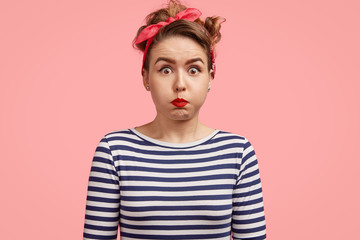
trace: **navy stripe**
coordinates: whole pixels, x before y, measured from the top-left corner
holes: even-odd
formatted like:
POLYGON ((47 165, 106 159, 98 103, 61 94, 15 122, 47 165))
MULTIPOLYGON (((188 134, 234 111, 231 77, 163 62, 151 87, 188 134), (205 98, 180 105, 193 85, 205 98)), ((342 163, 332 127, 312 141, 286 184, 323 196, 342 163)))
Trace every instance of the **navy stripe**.
POLYGON ((126 228, 140 230, 201 230, 214 229, 218 229, 230 227, 231 224, 230 223, 214 225, 135 225, 122 223, 121 226, 126 228))
POLYGON ((255 214, 261 212, 265 211, 264 210, 263 207, 259 207, 261 208, 256 208, 251 210, 235 211, 233 211, 233 214, 238 215, 248 215, 255 214))
POLYGON ((237 238, 233 237, 233 240, 265 240, 266 238, 266 234, 264 235, 259 236, 243 239, 245 238, 237 238))
POLYGON ((255 199, 248 201, 240 202, 236 202, 232 205, 235 206, 246 206, 255 204, 260 203, 262 202, 262 198, 257 198, 259 199, 255 199))
POLYGON ((119 190, 117 189, 111 189, 98 187, 88 186, 88 191, 97 192, 109 193, 114 194, 118 194, 119 192, 119 190))
POLYGON ((94 162, 104 163, 107 164, 111 165, 112 163, 112 161, 107 158, 105 158, 98 156, 94 156, 93 161, 94 162))
MULTIPOLYGON (((102 146, 98 146, 96 149, 97 152, 101 152, 109 154, 111 154, 111 153, 110 149, 102 146)), ((106 141, 101 141, 104 142, 106 141)))
POLYGON ((85 215, 85 219, 97 221, 106 222, 115 222, 119 220, 119 217, 107 217, 95 216, 87 214, 85 215))
POLYGON ((258 169, 257 169, 253 171, 243 175, 242 179, 246 179, 247 178, 252 177, 259 174, 259 173, 258 169))
POLYGON ((110 179, 103 178, 90 176, 89 179, 89 181, 94 182, 108 183, 109 184, 118 185, 119 183, 119 182, 110 178, 110 179))
POLYGON ((263 216, 261 217, 251 219, 243 220, 237 220, 233 219, 232 223, 235 224, 248 224, 264 221, 265 219, 265 217, 263 216))
POLYGON ((117 235, 108 235, 110 236, 104 235, 99 235, 89 234, 84 232, 83 237, 86 238, 100 240, 116 240, 117 235))
POLYGON ((113 175, 116 177, 117 177, 117 173, 113 170, 101 168, 93 166, 91 167, 91 171, 95 172, 106 173, 113 175))
POLYGON ((139 234, 135 234, 123 232, 122 231, 121 236, 134 238, 139 239, 145 239, 164 240, 168 240, 172 239, 181 240, 196 239, 194 240, 203 239, 215 239, 230 236, 230 232, 226 232, 218 234, 199 234, 193 235, 195 234, 189 235, 153 235, 139 234))
POLYGON ((87 196, 87 200, 91 201, 109 203, 118 203, 119 201, 118 199, 104 198, 101 197, 87 196))
POLYGON ((246 183, 244 183, 236 185, 235 189, 239 189, 249 187, 254 186, 262 182, 260 180, 259 178, 257 179, 256 179, 253 181, 246 183))
POLYGON ((213 170, 228 169, 236 169, 237 164, 233 163, 234 164, 222 164, 204 167, 196 167, 190 168, 192 167, 184 168, 169 169, 163 168, 152 168, 148 167, 132 166, 125 166, 120 169, 123 171, 143 171, 148 172, 167 173, 183 173, 200 172, 213 170))
POLYGON ((254 228, 244 229, 235 229, 233 230, 235 234, 236 233, 242 234, 246 233, 250 233, 257 232, 265 230, 265 226, 261 226, 261 227, 254 228))
POLYGON ((190 201, 209 200, 219 200, 232 199, 232 195, 228 194, 230 195, 212 195, 192 196, 144 196, 122 196, 122 200, 125 201, 190 201))
POLYGON ((106 227, 108 226, 99 226, 95 225, 85 224, 85 227, 89 229, 95 230, 108 231, 114 231, 118 230, 118 227, 116 226, 106 227))
POLYGON ((204 211, 208 210, 215 211, 222 211, 226 210, 231 209, 232 205, 205 205, 185 206, 160 206, 140 207, 134 207, 126 206, 122 205, 121 208, 122 210, 134 212, 138 212, 157 211, 204 211))
POLYGON ((120 180, 123 181, 143 181, 162 182, 168 183, 173 182, 193 182, 197 181, 214 180, 219 180, 223 179, 224 180, 228 179, 235 180, 237 176, 238 175, 232 174, 212 174, 214 175, 198 176, 192 177, 172 178, 158 177, 138 176, 130 176, 126 175, 124 176, 120 176, 120 180))
MULTIPOLYGON (((129 138, 125 136, 126 137, 120 136, 112 136, 114 137, 109 137, 107 138, 109 142, 116 141, 124 141, 130 143, 132 143, 140 145, 145 145, 143 140, 139 140, 141 141, 135 139, 129 138)), ((128 134, 131 135, 133 134, 128 134)))
POLYGON ((154 215, 141 217, 129 216, 125 214, 121 214, 119 218, 135 221, 167 221, 165 220, 173 221, 190 220, 188 219, 195 220, 214 221, 219 221, 231 218, 231 214, 215 216, 207 215, 180 215, 178 216, 174 215, 162 216, 158 216, 154 215))
POLYGON ((199 163, 204 163, 213 161, 217 160, 234 159, 236 158, 236 153, 229 153, 227 154, 221 154, 209 157, 203 158, 190 158, 187 156, 183 157, 185 158, 169 159, 162 159, 146 158, 142 158, 137 156, 125 155, 121 155, 121 160, 128 161, 132 161, 135 163, 144 163, 165 164, 187 164, 192 163, 190 164, 199 163))
POLYGON ((128 151, 133 152, 150 155, 165 156, 191 155, 194 156, 201 154, 205 154, 213 152, 216 152, 224 149, 224 147, 229 148, 237 148, 241 147, 238 143, 234 143, 232 144, 228 144, 223 146, 215 147, 214 147, 210 149, 203 149, 190 151, 190 150, 164 151, 160 151, 148 150, 138 149, 133 147, 121 145, 116 145, 112 147, 112 150, 124 150, 128 151))
POLYGON ((260 188, 258 189, 257 189, 250 191, 241 193, 233 194, 233 198, 238 198, 245 197, 257 194, 262 193, 262 189, 260 188))
POLYGON ((122 186, 122 191, 159 191, 174 192, 189 191, 193 191, 212 190, 231 189, 234 188, 232 184, 224 184, 220 185, 211 185, 197 186, 177 187, 164 187, 158 186, 160 187, 154 186, 122 186))
POLYGON ((113 208, 103 207, 87 206, 86 205, 86 210, 94 211, 105 212, 117 212, 120 210, 117 208, 113 208))

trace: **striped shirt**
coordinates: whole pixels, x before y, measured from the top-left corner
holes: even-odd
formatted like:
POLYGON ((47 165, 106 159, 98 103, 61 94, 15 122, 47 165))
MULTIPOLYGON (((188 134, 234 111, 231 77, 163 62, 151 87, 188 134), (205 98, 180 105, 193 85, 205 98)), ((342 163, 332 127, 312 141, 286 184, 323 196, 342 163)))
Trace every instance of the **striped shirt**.
POLYGON ((233 240, 246 239, 261 240, 266 239, 266 232, 262 190, 257 160, 253 147, 246 138, 233 133, 217 130, 205 138, 189 143, 173 143, 165 142, 151 138, 132 128, 109 133, 104 136, 98 145, 92 162, 88 185, 83 239, 105 239, 116 240, 119 225, 121 240, 157 240, 183 240, 187 239, 202 240, 230 240, 232 235, 233 240))

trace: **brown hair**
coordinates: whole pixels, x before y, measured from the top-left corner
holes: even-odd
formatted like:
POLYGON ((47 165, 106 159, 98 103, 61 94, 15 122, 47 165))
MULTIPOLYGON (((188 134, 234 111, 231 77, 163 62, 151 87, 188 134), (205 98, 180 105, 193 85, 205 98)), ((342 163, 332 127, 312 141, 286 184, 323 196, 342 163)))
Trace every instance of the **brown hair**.
MULTIPOLYGON (((183 36, 188 37, 194 40, 202 46, 207 54, 208 58, 208 69, 210 72, 211 66, 211 55, 210 50, 212 46, 215 55, 215 45, 221 40, 221 32, 220 34, 221 23, 225 21, 225 19, 218 16, 206 17, 205 22, 198 18, 193 22, 185 20, 177 20, 162 28, 154 38, 147 51, 144 66, 145 71, 149 69, 149 58, 152 47, 162 40, 170 36, 183 36)), ((146 24, 140 27, 133 42, 133 46, 143 52, 146 48, 147 40, 138 44, 135 43, 137 36, 141 33, 143 29, 150 25, 166 21, 167 18, 171 17, 175 17, 178 12, 188 9, 177 0, 169 0, 167 7, 158 10, 149 14, 146 18, 146 24)))

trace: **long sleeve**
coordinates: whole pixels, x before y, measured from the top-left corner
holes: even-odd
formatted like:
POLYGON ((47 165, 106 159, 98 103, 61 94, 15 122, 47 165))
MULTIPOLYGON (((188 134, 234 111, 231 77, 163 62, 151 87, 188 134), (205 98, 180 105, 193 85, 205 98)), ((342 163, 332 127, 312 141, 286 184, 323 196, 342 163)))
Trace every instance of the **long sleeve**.
POLYGON ((249 141, 245 139, 244 147, 243 153, 239 156, 241 160, 240 165, 240 169, 236 184, 233 193, 233 209, 232 228, 233 240, 262 240, 266 239, 266 231, 262 189, 257 158, 254 150, 249 141))
POLYGON ((119 220, 120 199, 119 186, 119 178, 106 136, 104 136, 97 146, 92 162, 88 184, 85 219, 83 235, 84 240, 104 239, 111 240, 116 240, 117 236, 119 220))

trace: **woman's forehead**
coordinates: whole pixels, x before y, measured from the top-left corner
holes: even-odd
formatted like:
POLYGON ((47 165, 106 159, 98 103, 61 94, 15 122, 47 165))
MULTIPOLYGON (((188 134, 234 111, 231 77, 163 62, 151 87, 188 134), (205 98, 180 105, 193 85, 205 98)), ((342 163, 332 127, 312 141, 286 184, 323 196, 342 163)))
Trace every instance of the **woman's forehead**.
POLYGON ((179 37, 175 37, 167 38, 159 42, 152 48, 151 53, 151 57, 156 59, 161 58, 166 58, 174 60, 174 61, 182 59, 187 59, 200 58, 204 62, 206 58, 206 54, 204 48, 198 43, 194 40, 189 38, 183 37, 179 37))

